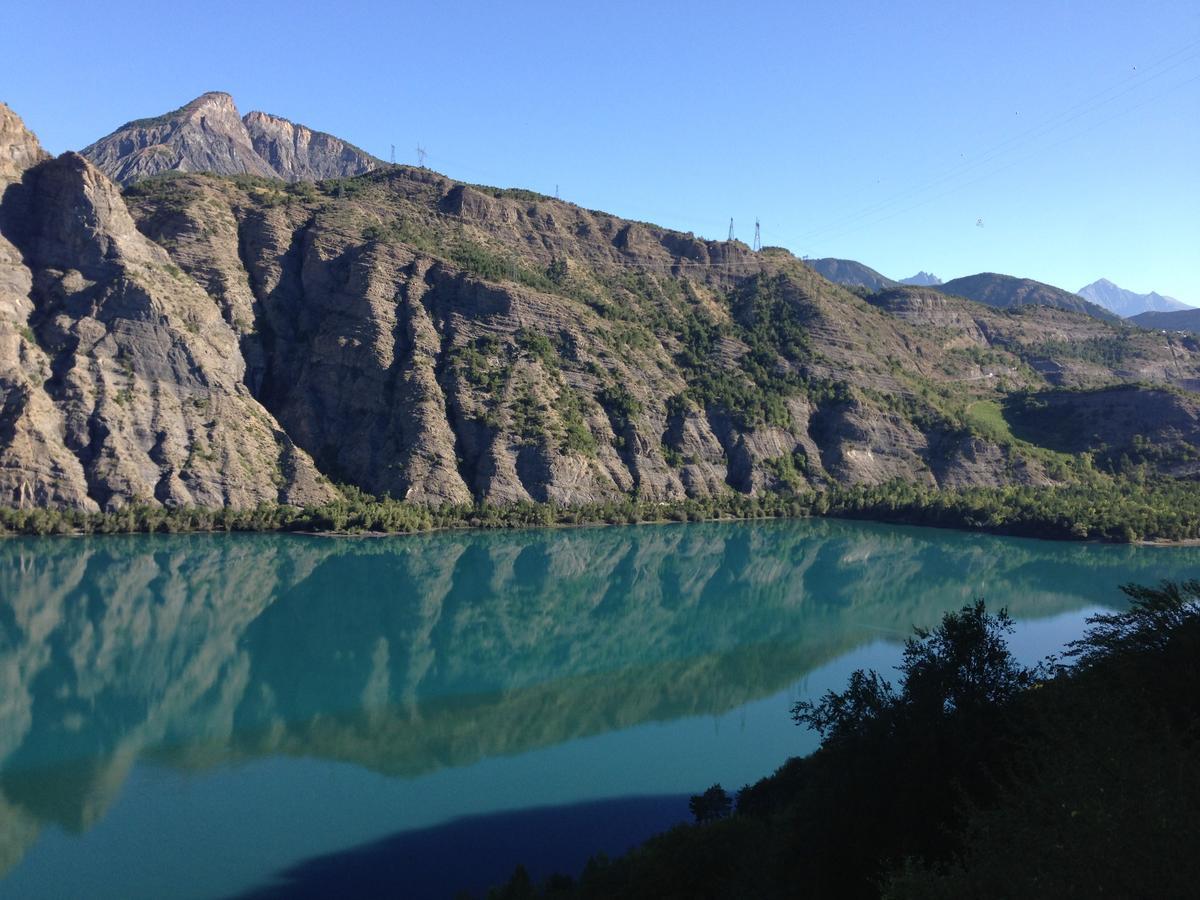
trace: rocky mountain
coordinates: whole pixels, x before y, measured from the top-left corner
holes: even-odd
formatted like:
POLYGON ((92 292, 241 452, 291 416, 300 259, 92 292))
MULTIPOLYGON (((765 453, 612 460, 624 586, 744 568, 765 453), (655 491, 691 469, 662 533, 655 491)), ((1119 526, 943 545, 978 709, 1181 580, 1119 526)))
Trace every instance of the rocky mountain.
POLYGON ((833 258, 823 258, 812 260, 806 260, 806 264, 823 277, 837 284, 865 289, 873 292, 896 286, 897 283, 867 266, 856 261, 833 258))
POLYGON ((1117 321, 1119 317, 1098 305, 1062 289, 1033 280, 992 273, 981 273, 976 275, 955 279, 938 286, 937 290, 947 294, 963 297, 1000 308, 1009 308, 1032 305, 1045 306, 1083 313, 1105 321, 1117 321))
POLYGON ((1200 334, 1200 309, 1188 309, 1164 312, 1154 311, 1145 312, 1131 317, 1129 321, 1141 327, 1158 330, 1173 331, 1184 331, 1200 334))
POLYGON ((112 509, 133 501, 212 506, 319 500, 333 495, 305 452, 297 448, 244 384, 246 364, 235 334, 206 293, 172 261, 168 253, 139 232, 117 187, 82 156, 71 153, 46 161, 34 137, 6 107, 0 108, 0 147, 25 148, 5 156, 7 166, 0 189, 0 504, 112 509))
POLYGON ((160 116, 130 122, 83 150, 82 154, 116 182, 126 185, 148 177, 169 172, 208 172, 224 175, 250 175, 296 181, 352 176, 373 170, 381 164, 379 160, 340 139, 259 111, 241 117, 230 94, 210 91, 175 111, 160 116))
POLYGON ((18 116, 4 103, 0 102, 0 183, 5 185, 19 178, 26 169, 48 158, 49 155, 41 147, 35 136, 26 128, 18 116))
MULTIPOLYGON (((1184 388, 1165 399, 1186 419, 1200 383, 1200 345, 1039 304, 999 309, 928 288, 896 287, 862 297, 820 276, 786 251, 696 237, 588 210, 537 194, 464 185, 427 170, 398 166, 316 184, 189 173, 142 180, 121 192, 95 165, 76 153, 45 161, 32 136, 9 114, 0 146, 12 148, 0 219, 0 504, 116 509, 131 502, 247 506, 263 502, 313 503, 334 496, 333 481, 420 503, 546 501, 569 504, 612 500, 634 490, 648 501, 903 479, 931 486, 1053 482, 1072 478, 1072 452, 1057 450, 1033 428, 1013 429, 1026 394, 1068 387, 1101 398, 1117 384, 1141 382, 1184 388)), ((1088 446, 1098 459, 1115 458, 1143 437, 1120 419, 1088 446)), ((1155 466, 1170 472, 1179 462, 1177 430, 1164 434, 1155 466)))
POLYGON ((915 275, 901 280, 900 284, 915 286, 938 286, 943 284, 942 280, 931 273, 922 270, 915 275))
POLYGON ((1078 295, 1122 317, 1131 317, 1146 312, 1166 312, 1191 309, 1191 307, 1173 298, 1161 295, 1156 292, 1140 294, 1121 288, 1107 279, 1100 279, 1076 291, 1078 295))

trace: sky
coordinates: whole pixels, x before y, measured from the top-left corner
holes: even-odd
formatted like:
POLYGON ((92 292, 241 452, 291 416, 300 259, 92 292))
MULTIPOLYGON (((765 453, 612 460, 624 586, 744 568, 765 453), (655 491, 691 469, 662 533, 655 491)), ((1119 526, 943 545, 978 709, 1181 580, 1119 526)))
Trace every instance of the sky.
POLYGON ((758 219, 764 243, 809 256, 856 259, 896 279, 927 269, 946 280, 986 270, 1033 278, 1073 290, 1103 276, 1138 293, 1154 290, 1200 306, 1200 2, 1125 2, 909 2, 601 3, 322 2, 93 2, 13 3, 5 13, 0 95, 55 153, 81 148, 129 120, 164 113, 211 89, 232 93, 241 111, 264 110, 340 136, 385 159, 416 163, 419 144, 429 167, 469 183, 533 189, 589 207, 721 240, 733 219, 737 237, 750 243, 758 219))

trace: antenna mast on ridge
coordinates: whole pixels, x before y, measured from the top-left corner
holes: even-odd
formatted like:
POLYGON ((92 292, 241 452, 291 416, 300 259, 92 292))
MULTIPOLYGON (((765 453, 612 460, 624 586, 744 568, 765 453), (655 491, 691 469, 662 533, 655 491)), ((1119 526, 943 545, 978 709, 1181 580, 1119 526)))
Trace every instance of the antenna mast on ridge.
POLYGON ((758 219, 756 219, 755 227, 755 231, 752 249, 756 252, 760 251, 762 248, 760 227, 760 223, 758 219))
POLYGON ((734 221, 732 217, 731 217, 729 225, 728 238, 729 242, 735 240, 734 221))
POLYGON ((393 166, 396 164, 395 151, 395 145, 391 143, 391 150, 390 161, 393 166))

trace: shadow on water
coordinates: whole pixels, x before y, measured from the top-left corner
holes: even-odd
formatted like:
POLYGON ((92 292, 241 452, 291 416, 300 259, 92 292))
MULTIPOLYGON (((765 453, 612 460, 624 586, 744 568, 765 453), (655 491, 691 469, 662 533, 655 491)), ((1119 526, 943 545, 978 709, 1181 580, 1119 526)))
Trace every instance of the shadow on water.
POLYGON ((557 872, 579 872, 594 854, 619 855, 656 833, 689 819, 687 796, 658 796, 615 799, 470 817, 431 828, 394 835, 364 846, 307 860, 281 873, 272 884, 239 895, 239 900, 322 900, 330 897, 385 898, 403 897, 409 900, 442 900, 464 891, 479 897, 491 886, 508 880, 517 860, 528 860, 526 867, 535 882, 557 872))
POLYGON ((1195 573, 1200 550, 1064 544, 849 522, 806 521, 468 533, 362 540, 278 535, 219 535, 17 539, 0 541, 0 875, 16 864, 46 823, 82 833, 105 814, 133 765, 144 758, 190 770, 270 756, 316 757, 353 763, 390 775, 409 777, 655 721, 721 713, 793 685, 816 667, 882 636, 896 639, 979 595, 1023 618, 1118 602, 1117 584, 1195 573))

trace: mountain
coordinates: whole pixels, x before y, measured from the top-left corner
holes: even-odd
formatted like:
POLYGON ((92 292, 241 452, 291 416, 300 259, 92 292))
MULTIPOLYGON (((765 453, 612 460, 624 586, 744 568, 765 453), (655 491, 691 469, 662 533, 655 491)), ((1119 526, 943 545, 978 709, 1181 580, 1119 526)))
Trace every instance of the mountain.
POLYGON ((137 499, 169 505, 244 506, 264 502, 307 502, 334 495, 305 453, 297 449, 243 383, 246 364, 236 335, 203 289, 174 263, 165 249, 140 234, 117 187, 81 155, 70 153, 46 161, 35 138, 6 107, 0 107, 0 147, 25 148, 7 157, 0 181, 0 473, 0 504, 83 508, 113 508, 137 499))
POLYGON ((121 191, 88 158, 72 153, 46 160, 35 139, 5 107, 0 148, 6 148, 0 206, 0 506, 118 510, 129 503, 245 507, 266 503, 317 503, 336 496, 334 482, 417 503, 608 503, 635 492, 652 502, 902 480, 930 487, 1053 483, 1073 477, 1061 454, 1091 452, 1100 466, 1147 441, 1156 470, 1182 473, 1200 376, 1200 346, 1043 305, 1000 311, 928 288, 894 287, 864 298, 822 277, 786 251, 702 239, 522 191, 469 186, 424 169, 397 166, 315 184, 185 173, 139 181, 121 191), (1099 409, 1128 411, 1101 417, 1063 451, 1051 425, 1099 409), (1061 414, 1044 421, 1021 413, 1031 392, 1061 414))
POLYGON ((901 280, 900 284, 915 286, 938 286, 943 283, 941 279, 931 273, 926 272, 922 270, 915 275, 901 280))
POLYGON ((1109 310, 1122 317, 1131 317, 1146 312, 1166 312, 1191 309, 1191 307, 1173 298, 1161 295, 1156 292, 1140 294, 1121 288, 1107 279, 1100 279, 1076 291, 1078 295, 1109 310))
POLYGON ((952 280, 937 287, 940 292, 963 297, 995 307, 1004 308, 1033 305, 1047 306, 1086 314, 1105 321, 1118 322, 1119 317, 1100 306, 1062 289, 1033 280, 992 273, 981 273, 974 275, 952 280))
POLYGON ((258 111, 241 117, 230 94, 210 91, 180 108, 157 117, 130 122, 84 149, 81 153, 116 182, 124 185, 167 172, 208 172, 224 175, 251 175, 295 181, 310 181, 361 174, 381 166, 380 161, 341 139, 258 111))
POLYGON ((1141 327, 1150 329, 1172 331, 1186 331, 1200 334, 1200 309, 1187 308, 1168 312, 1150 311, 1132 316, 1129 321, 1141 327))
POLYGON ((823 258, 805 261, 808 266, 826 279, 835 283, 851 287, 860 287, 872 292, 895 286, 897 283, 867 266, 856 261, 831 258, 823 258))
POLYGON ((5 103, 0 103, 0 185, 19 179, 25 170, 49 157, 33 134, 27 130, 18 116, 5 103))

